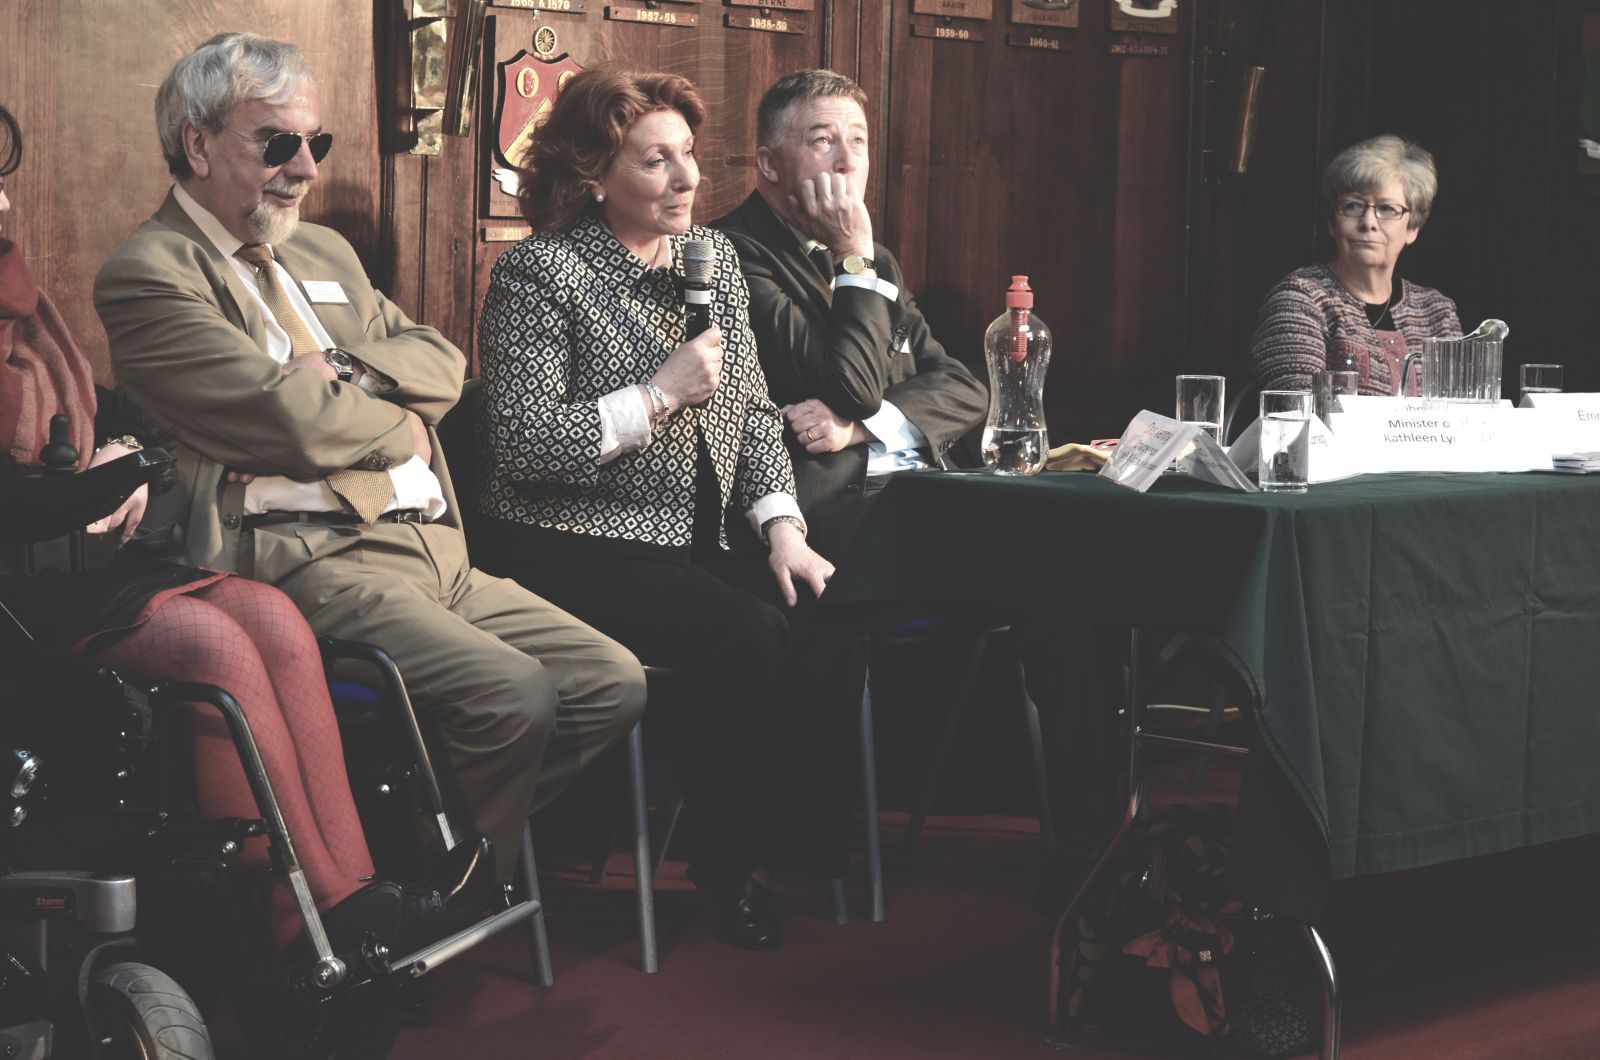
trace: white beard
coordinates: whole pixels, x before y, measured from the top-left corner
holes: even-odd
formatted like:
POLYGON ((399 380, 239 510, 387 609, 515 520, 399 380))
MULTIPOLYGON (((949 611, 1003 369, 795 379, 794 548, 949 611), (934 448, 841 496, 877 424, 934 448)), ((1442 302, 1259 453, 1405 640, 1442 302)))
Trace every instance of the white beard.
POLYGON ((259 242, 270 244, 281 244, 293 236, 298 224, 298 206, 290 207, 283 207, 263 201, 247 216, 247 222, 256 234, 259 242))

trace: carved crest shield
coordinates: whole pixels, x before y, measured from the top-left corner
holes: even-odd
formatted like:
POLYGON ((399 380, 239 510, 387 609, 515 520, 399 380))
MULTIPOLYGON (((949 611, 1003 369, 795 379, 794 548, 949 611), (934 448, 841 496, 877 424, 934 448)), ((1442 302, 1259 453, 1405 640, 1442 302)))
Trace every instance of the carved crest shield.
POLYGON ((516 168, 532 140, 534 127, 552 105, 555 97, 568 80, 584 69, 565 54, 554 60, 544 60, 525 51, 520 51, 508 61, 498 64, 498 85, 495 123, 497 160, 502 166, 516 168))

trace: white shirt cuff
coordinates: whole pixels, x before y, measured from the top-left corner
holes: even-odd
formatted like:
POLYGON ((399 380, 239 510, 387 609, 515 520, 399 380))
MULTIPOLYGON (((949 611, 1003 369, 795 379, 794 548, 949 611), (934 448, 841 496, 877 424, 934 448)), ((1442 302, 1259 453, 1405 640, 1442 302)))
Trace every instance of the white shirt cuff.
POLYGON ((792 516, 801 520, 803 526, 805 521, 795 498, 789 494, 773 493, 758 499, 746 514, 752 527, 759 537, 763 525, 770 519, 780 516, 792 516))
POLYGON ((897 285, 876 276, 870 277, 845 273, 834 276, 833 286, 835 290, 841 287, 860 287, 875 291, 892 302, 898 300, 899 290, 897 285))
POLYGON ((601 424, 601 436, 597 454, 597 462, 604 465, 619 456, 643 448, 651 440, 650 421, 650 409, 639 386, 633 384, 598 398, 598 407, 601 424))
POLYGON ((878 412, 861 421, 862 425, 876 440, 881 449, 891 452, 902 450, 928 448, 930 443, 922 431, 913 423, 891 402, 883 399, 878 412))
POLYGON ((388 510, 416 508, 421 510, 428 521, 439 519, 446 510, 441 484, 428 465, 418 455, 413 455, 410 459, 389 469, 388 473, 396 495, 388 510))
POLYGON ((357 386, 370 393, 384 394, 389 393, 397 389, 397 384, 392 379, 361 362, 357 361, 361 375, 357 386))

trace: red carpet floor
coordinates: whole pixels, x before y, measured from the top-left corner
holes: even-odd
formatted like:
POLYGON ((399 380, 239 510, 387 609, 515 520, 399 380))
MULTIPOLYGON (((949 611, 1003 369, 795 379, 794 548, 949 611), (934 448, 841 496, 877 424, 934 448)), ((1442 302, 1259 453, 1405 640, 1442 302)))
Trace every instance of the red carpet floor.
MULTIPOLYGON (((841 928, 831 923, 825 888, 805 880, 779 879, 778 891, 785 917, 785 947, 775 954, 746 953, 713 942, 707 901, 682 879, 681 865, 668 862, 660 885, 661 973, 648 977, 638 972, 628 861, 617 855, 606 886, 591 889, 573 876, 545 880, 557 985, 549 990, 530 985, 528 950, 522 935, 497 939, 437 973, 433 1026, 404 1032, 396 1060, 616 1057, 686 1058, 1117 1057, 1127 1055, 1090 1035, 1050 1035, 1043 1026, 1045 956, 1051 920, 1032 910, 1038 839, 1031 819, 994 818, 933 820, 918 852, 889 854, 890 918, 882 925, 865 921, 861 879, 851 881, 853 923, 841 928)), ((1351 973, 1347 985, 1343 1055, 1354 1060, 1600 1057, 1600 955, 1593 939, 1560 930, 1497 929, 1488 915, 1458 930, 1396 925, 1351 973)), ((896 835, 904 816, 885 814, 886 833, 896 835)))

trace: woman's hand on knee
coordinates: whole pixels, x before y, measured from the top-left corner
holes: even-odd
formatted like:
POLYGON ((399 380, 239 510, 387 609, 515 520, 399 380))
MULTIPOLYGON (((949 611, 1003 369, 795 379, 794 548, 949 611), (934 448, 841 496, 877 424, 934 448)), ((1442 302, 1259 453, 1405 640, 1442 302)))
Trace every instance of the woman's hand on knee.
POLYGON ((769 536, 769 567, 773 572, 787 605, 793 607, 797 602, 796 580, 808 585, 819 598, 835 570, 833 564, 810 548, 799 528, 789 523, 778 523, 771 528, 769 536))

